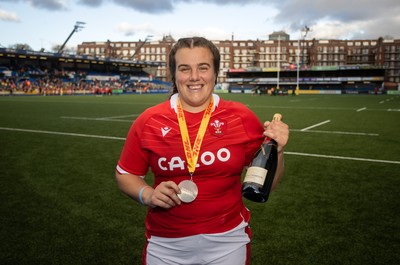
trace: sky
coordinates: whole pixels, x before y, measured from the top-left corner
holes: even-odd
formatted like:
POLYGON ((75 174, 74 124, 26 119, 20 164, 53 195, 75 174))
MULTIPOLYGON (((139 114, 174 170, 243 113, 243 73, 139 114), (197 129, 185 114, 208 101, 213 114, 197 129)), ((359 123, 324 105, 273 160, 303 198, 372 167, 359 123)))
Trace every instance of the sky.
POLYGON ((290 39, 296 40, 302 36, 301 30, 306 26, 310 28, 306 39, 376 39, 380 37, 388 37, 400 39, 400 0, 238 0, 0 0, 0 47, 9 47, 16 44, 27 44, 34 50, 44 49, 49 52, 56 45, 62 45, 74 29, 76 22, 85 22, 79 30, 73 34, 65 47, 75 47, 83 42, 128 41, 143 41, 148 35, 152 41, 161 40, 163 36, 170 35, 176 40, 181 37, 201 36, 214 40, 237 40, 268 40, 268 35, 276 31, 284 31, 290 35, 290 39))

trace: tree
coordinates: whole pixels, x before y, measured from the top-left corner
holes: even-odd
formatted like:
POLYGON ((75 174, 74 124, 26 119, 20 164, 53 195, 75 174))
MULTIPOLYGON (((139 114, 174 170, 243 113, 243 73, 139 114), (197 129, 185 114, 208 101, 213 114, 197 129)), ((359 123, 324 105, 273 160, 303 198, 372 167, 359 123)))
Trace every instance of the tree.
MULTIPOLYGON (((63 52, 61 53, 72 54, 76 54, 76 48, 74 47, 64 47, 63 52)), ((55 44, 57 45, 53 45, 51 49, 52 52, 57 53, 61 46, 60 44, 55 44)))
POLYGON ((389 35, 385 35, 383 38, 386 40, 394 40, 395 38, 393 36, 389 35))
POLYGON ((24 50, 33 51, 33 49, 27 44, 26 44, 16 43, 18 44, 10 45, 9 48, 19 50, 24 50))

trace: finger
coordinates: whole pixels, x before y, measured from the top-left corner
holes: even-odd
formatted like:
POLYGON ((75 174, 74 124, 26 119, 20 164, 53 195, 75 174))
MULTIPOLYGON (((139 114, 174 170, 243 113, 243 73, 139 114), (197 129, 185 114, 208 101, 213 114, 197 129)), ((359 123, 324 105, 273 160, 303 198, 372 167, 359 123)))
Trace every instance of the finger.
POLYGON ((181 191, 180 190, 178 186, 173 181, 169 181, 167 182, 163 182, 158 185, 155 190, 153 202, 155 204, 158 206, 165 208, 169 208, 182 204, 177 195, 177 193, 181 191))
POLYGON ((182 204, 181 203, 181 200, 179 198, 177 194, 180 194, 181 192, 180 188, 175 184, 173 188, 172 187, 166 191, 165 195, 167 196, 169 200, 168 202, 172 204, 173 206, 182 204))
POLYGON ((287 125, 285 123, 278 121, 272 121, 265 130, 263 134, 267 137, 274 139, 279 145, 285 145, 287 142, 289 133, 289 129, 287 125))
POLYGON ((168 189, 172 189, 175 193, 180 193, 180 189, 178 185, 173 181, 167 181, 166 183, 165 181, 165 185, 168 189))
POLYGON ((167 184, 171 192, 168 192, 168 196, 178 205, 182 204, 181 203, 181 201, 177 195, 181 193, 181 189, 179 187, 176 183, 172 181, 168 181, 167 184))
POLYGON ((269 121, 265 121, 263 125, 264 125, 264 129, 265 129, 269 126, 271 122, 269 121))
POLYGON ((153 201, 154 205, 155 205, 162 208, 168 209, 176 206, 177 204, 174 203, 170 198, 166 197, 163 197, 159 198, 155 198, 153 201))

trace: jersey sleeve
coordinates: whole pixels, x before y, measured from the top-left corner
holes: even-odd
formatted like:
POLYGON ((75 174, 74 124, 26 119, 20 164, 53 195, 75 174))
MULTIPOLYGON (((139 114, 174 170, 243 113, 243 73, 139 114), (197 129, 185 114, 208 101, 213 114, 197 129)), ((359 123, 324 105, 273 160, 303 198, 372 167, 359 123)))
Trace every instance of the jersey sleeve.
POLYGON ((244 106, 245 110, 243 110, 243 118, 242 116, 244 128, 249 140, 245 148, 245 165, 249 165, 255 153, 262 143, 264 138, 263 134, 264 128, 258 117, 254 114, 251 110, 244 106))
POLYGON ((139 116, 132 125, 129 131, 123 148, 119 159, 117 167, 117 171, 121 174, 132 174, 140 176, 145 176, 149 168, 148 153, 146 150, 142 148, 140 139, 143 127, 146 121, 146 120, 143 116, 139 116))

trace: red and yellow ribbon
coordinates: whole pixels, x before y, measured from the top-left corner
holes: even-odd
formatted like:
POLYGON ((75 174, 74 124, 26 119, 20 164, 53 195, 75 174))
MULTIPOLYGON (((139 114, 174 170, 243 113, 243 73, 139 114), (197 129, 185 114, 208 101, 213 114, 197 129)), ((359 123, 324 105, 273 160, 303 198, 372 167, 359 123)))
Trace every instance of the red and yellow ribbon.
POLYGON ((182 139, 183 146, 188 166, 188 170, 191 176, 192 176, 195 170, 199 155, 202 143, 213 109, 213 98, 212 96, 210 102, 205 110, 196 138, 192 147, 188 131, 184 113, 179 97, 178 96, 177 105, 177 116, 182 139))

